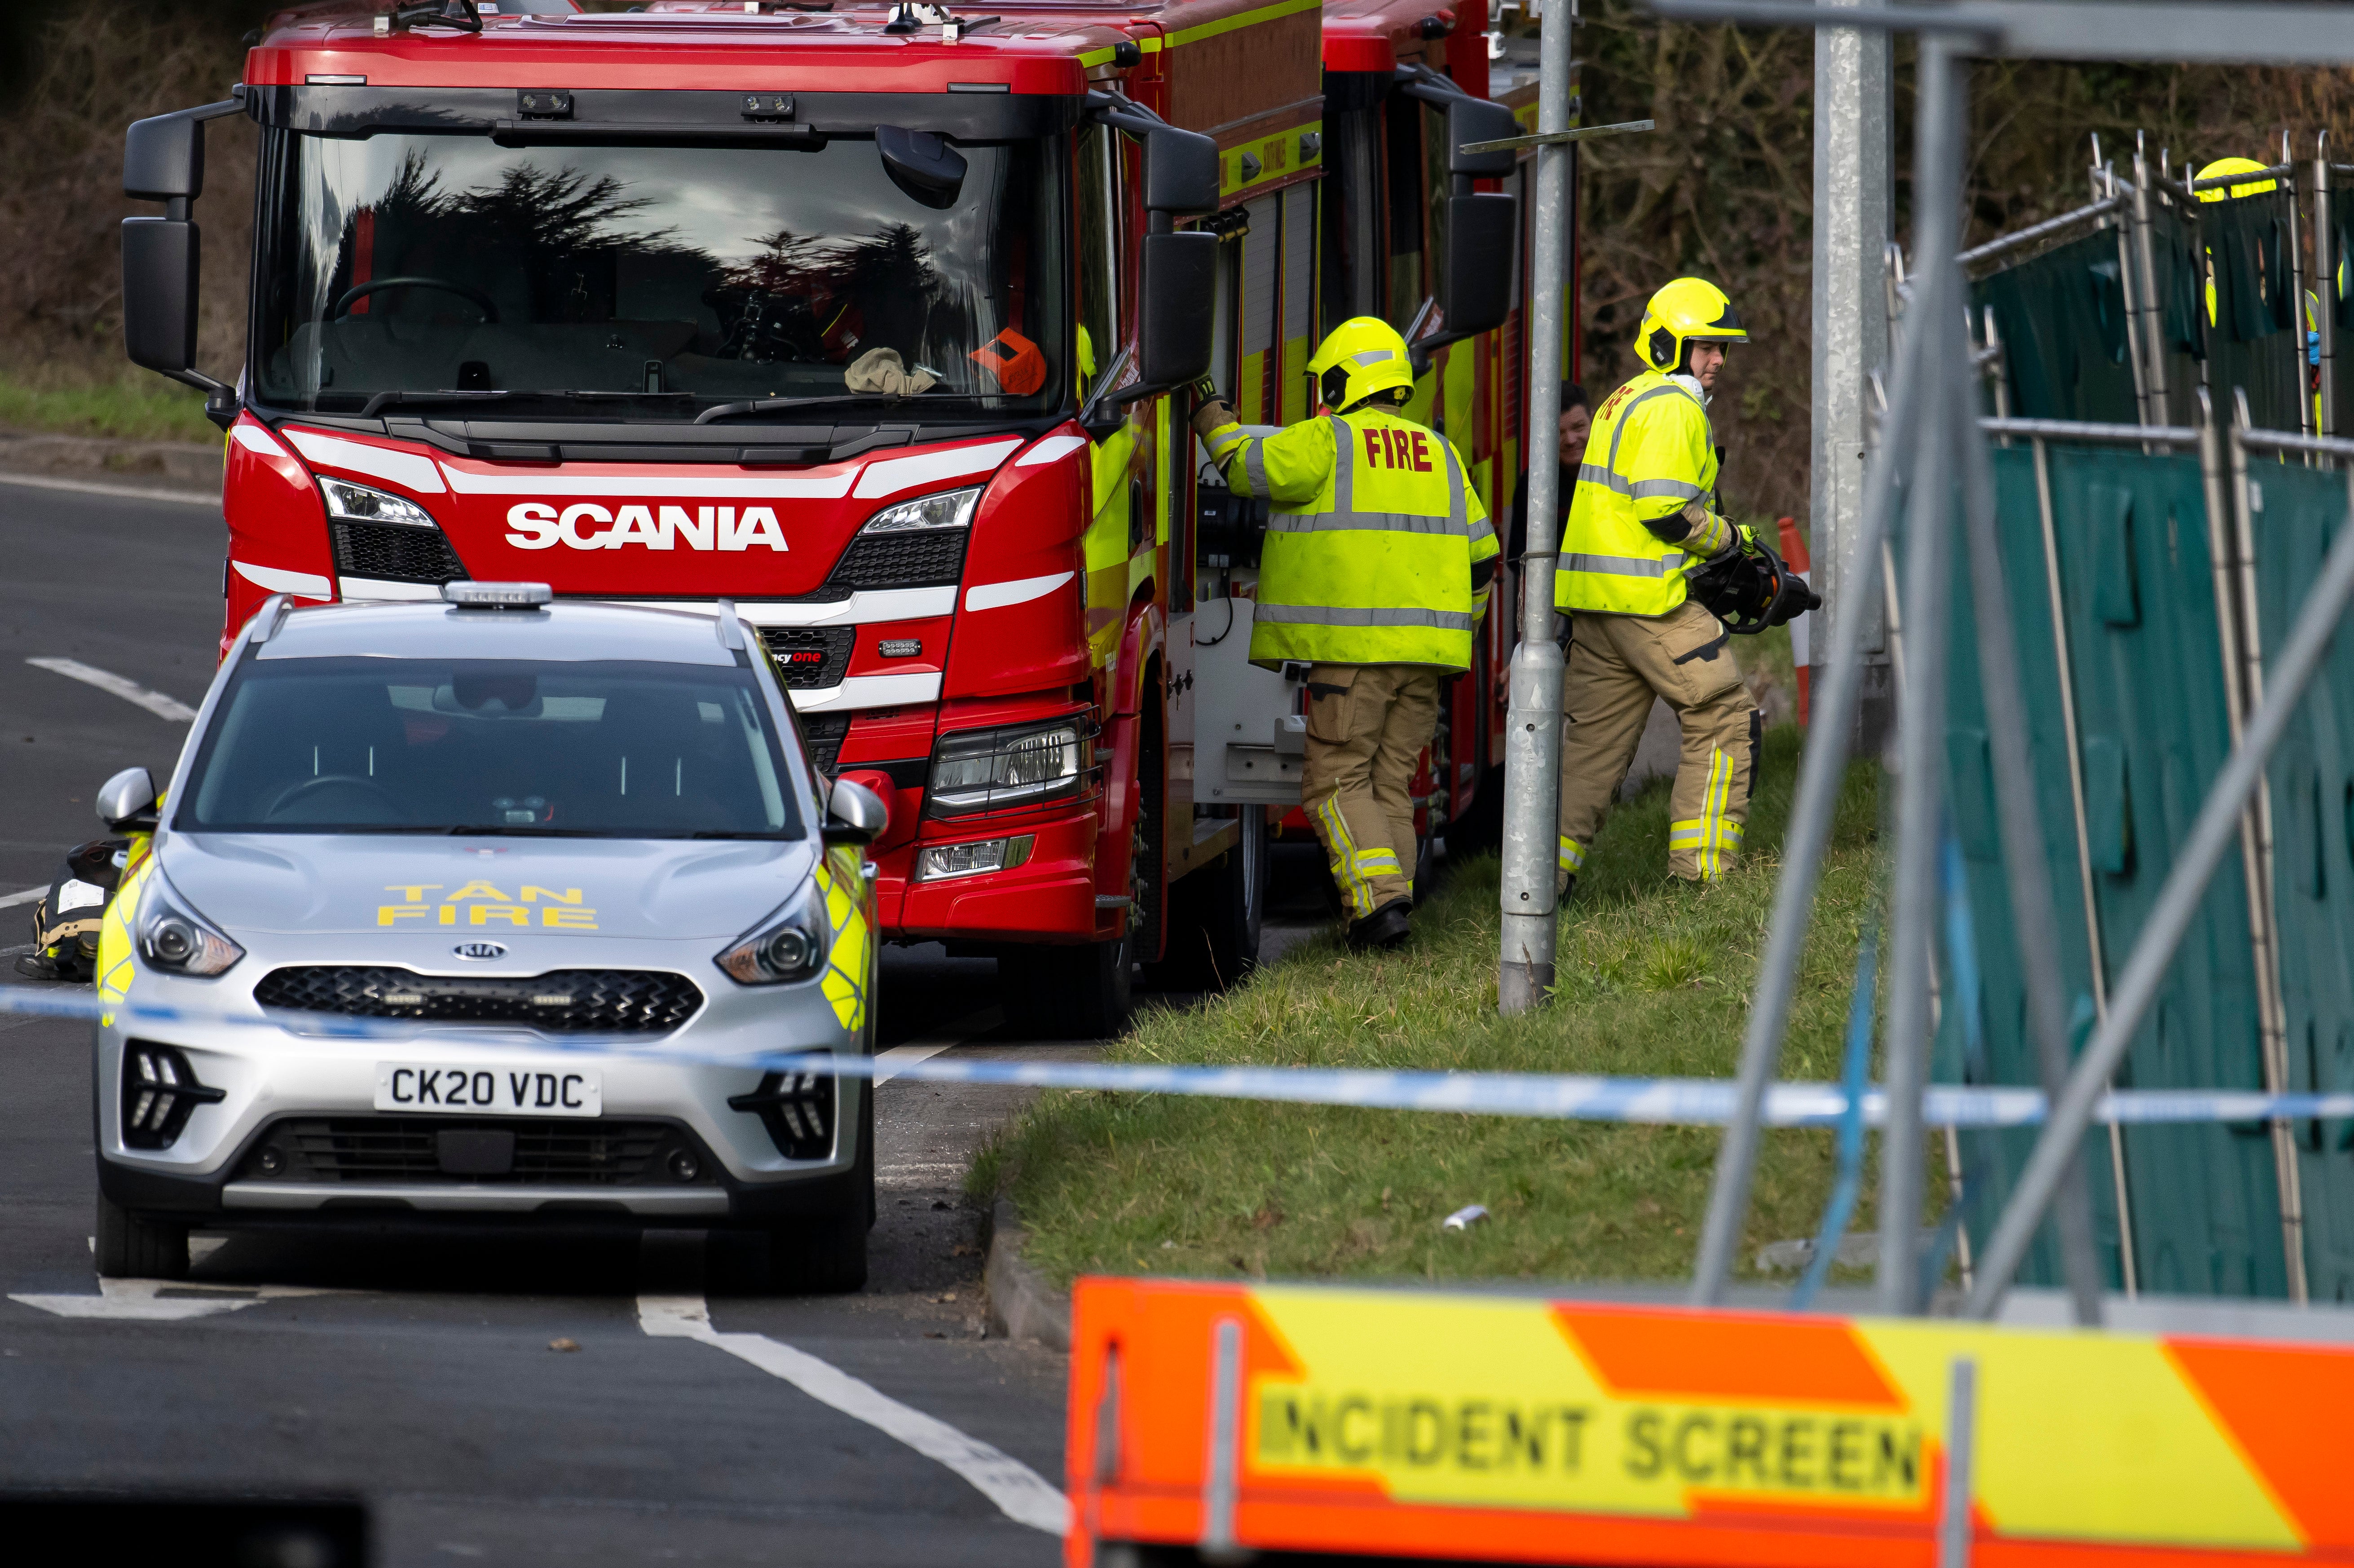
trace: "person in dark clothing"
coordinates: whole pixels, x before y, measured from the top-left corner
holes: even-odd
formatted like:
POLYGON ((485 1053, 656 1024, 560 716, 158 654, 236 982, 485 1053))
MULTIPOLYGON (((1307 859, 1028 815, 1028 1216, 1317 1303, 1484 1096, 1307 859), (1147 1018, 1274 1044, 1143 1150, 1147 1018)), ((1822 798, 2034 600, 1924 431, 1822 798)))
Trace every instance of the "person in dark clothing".
MULTIPOLYGON (((1559 456, 1560 479, 1557 493, 1556 541, 1561 524, 1566 520, 1592 422, 1586 393, 1581 385, 1565 380, 1561 387, 1559 425, 1560 439, 1559 456)), ((1526 551, 1529 474, 1525 467, 1517 478, 1507 548, 1507 558, 1516 565, 1526 551)))

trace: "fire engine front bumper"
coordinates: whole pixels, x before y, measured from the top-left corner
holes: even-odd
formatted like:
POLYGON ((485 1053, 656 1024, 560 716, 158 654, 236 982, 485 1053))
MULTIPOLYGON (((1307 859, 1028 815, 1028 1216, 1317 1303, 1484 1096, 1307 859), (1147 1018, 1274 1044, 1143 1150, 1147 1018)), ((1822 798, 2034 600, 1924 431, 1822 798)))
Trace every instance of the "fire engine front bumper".
POLYGON ((1076 812, 1066 817, 1013 826, 961 827, 951 837, 934 823, 926 826, 938 835, 903 845, 885 856, 879 867, 877 893, 887 938, 905 940, 1083 942, 1117 936, 1125 906, 1097 909, 1096 864, 1097 824, 1092 812, 1076 812), (1027 856, 1015 867, 956 875, 919 875, 926 850, 1027 837, 1027 856))

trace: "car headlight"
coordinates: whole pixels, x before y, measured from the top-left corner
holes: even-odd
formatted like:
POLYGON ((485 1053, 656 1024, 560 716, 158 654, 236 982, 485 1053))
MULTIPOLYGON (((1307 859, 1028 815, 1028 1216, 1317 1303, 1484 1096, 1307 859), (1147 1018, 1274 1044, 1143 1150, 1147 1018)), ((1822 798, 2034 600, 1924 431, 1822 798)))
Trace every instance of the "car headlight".
POLYGON ((877 512, 862 527, 864 534, 967 527, 982 490, 976 487, 920 497, 877 512))
POLYGON ((822 972, 827 959, 830 934, 822 911, 822 903, 812 880, 785 908, 718 955, 715 961, 729 977, 745 985, 770 985, 805 980, 822 972))
POLYGON ((338 479, 323 477, 319 481, 331 518, 432 528, 439 526, 427 510, 408 499, 338 479))
POLYGON ((1081 776, 1093 761, 1091 728, 1079 715, 1044 724, 951 733, 940 740, 931 765, 927 807, 934 815, 949 816, 979 811, 1007 810, 1075 792, 1081 776))
POLYGON ((226 971, 245 956, 245 949, 191 911, 158 874, 151 874, 137 918, 136 930, 138 952, 149 967, 166 972, 201 978, 215 976, 226 971))

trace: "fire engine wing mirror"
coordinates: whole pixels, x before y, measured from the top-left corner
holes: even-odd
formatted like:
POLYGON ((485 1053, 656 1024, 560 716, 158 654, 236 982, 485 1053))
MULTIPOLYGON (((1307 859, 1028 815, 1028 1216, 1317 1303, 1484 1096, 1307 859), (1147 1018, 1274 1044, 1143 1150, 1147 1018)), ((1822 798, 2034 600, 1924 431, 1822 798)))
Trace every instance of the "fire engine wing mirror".
POLYGON ((1220 162, 1214 140, 1205 134, 1158 124, 1145 139, 1144 167, 1144 205, 1150 211, 1178 216, 1215 213, 1220 202, 1220 162))
POLYGON ((826 820, 821 834, 828 845, 865 845, 882 834, 888 823, 888 810, 884 801, 869 789, 845 779, 836 781, 830 795, 826 820))
POLYGON ((126 195, 165 203, 164 217, 126 218, 122 231, 125 348, 132 362, 205 390, 217 401, 228 398, 231 388, 195 370, 200 235, 190 216, 190 205, 202 192, 204 170, 204 122, 245 111, 242 101, 233 100, 134 122, 126 132, 123 181, 126 195))
POLYGON ((1417 350, 1468 338, 1502 325, 1511 310, 1511 265, 1515 249, 1516 200, 1501 193, 1451 196, 1447 201, 1445 270, 1440 296, 1441 335, 1416 344, 1417 350))
POLYGON ((114 832, 154 832, 157 824, 157 792, 149 770, 143 767, 134 767, 119 771, 103 784, 95 797, 97 815, 114 832))
POLYGON ((938 134, 879 124, 875 131, 876 147, 887 175, 900 190, 919 204, 936 209, 947 209, 956 203, 968 171, 968 162, 938 134))
POLYGON ((1140 291, 1141 307, 1139 334, 1139 382, 1113 395, 1121 403, 1196 381, 1208 372, 1212 355, 1214 288, 1220 240, 1212 233, 1192 231, 1148 234, 1143 240, 1140 291))
POLYGON ((1451 175, 1477 178, 1503 178, 1514 173, 1517 154, 1511 148, 1468 154, 1463 149, 1468 144, 1510 139, 1522 134, 1509 107, 1490 101, 1458 98, 1447 102, 1448 169, 1451 175))

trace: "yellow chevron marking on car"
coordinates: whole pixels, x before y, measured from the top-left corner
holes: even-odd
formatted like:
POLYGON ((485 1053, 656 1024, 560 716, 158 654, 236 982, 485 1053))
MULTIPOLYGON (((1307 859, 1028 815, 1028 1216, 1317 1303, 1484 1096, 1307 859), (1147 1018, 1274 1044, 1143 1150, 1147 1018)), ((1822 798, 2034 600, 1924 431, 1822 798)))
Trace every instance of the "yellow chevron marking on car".
MULTIPOLYGON (((133 848, 133 862, 126 870, 102 917, 96 963, 96 991, 106 1002, 119 1002, 125 999, 135 977, 133 923, 147 881, 154 873, 155 861, 144 853, 145 840, 133 848)), ((101 1018, 101 1024, 111 1024, 111 1015, 101 1018)))
POLYGON ((843 1028, 855 1031, 863 1026, 868 999, 866 983, 873 942, 871 916, 866 905, 865 880, 854 852, 843 848, 830 851, 814 874, 824 897, 826 912, 832 932, 827 969, 822 980, 822 990, 843 1028))

